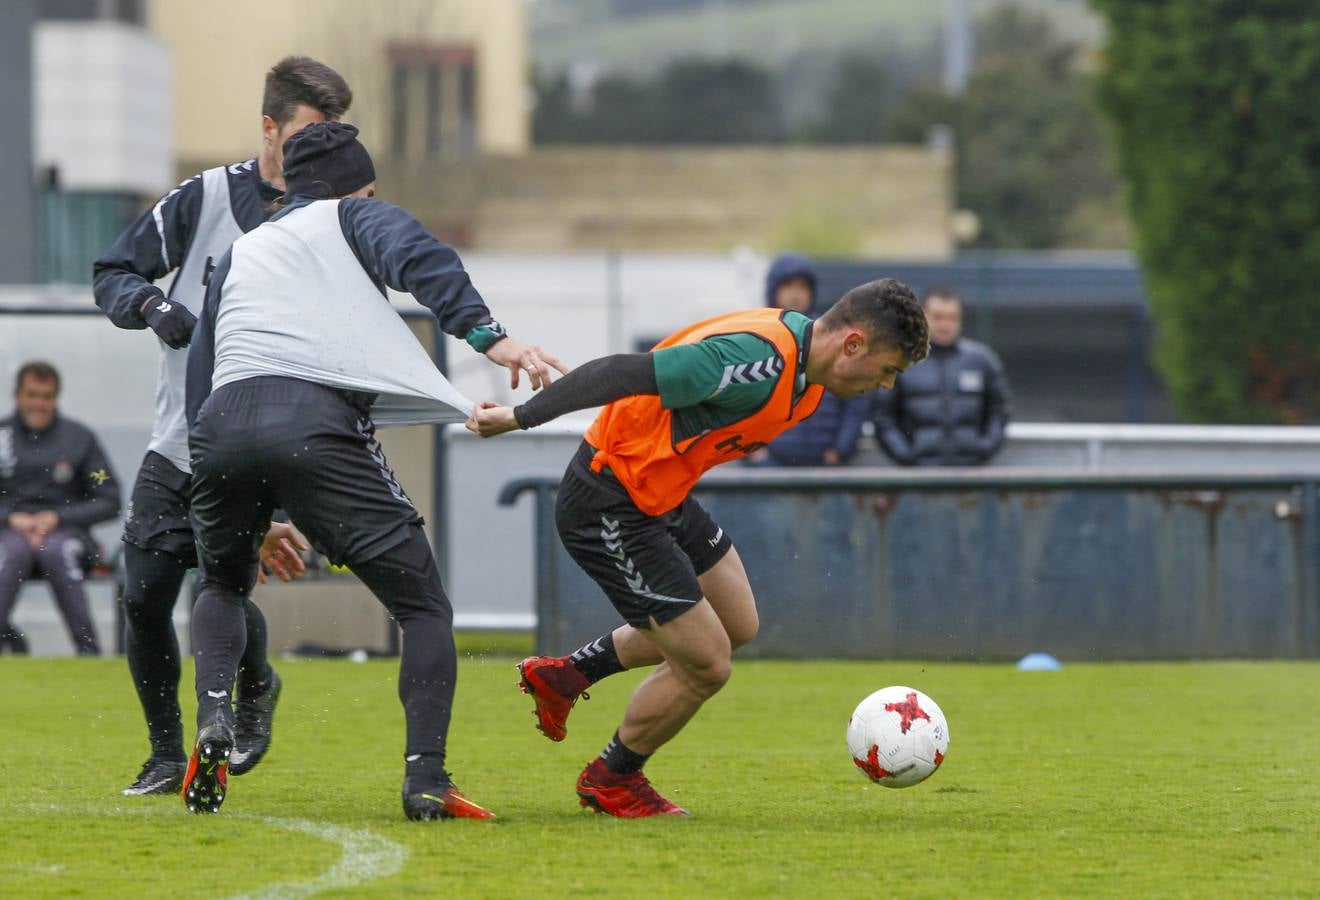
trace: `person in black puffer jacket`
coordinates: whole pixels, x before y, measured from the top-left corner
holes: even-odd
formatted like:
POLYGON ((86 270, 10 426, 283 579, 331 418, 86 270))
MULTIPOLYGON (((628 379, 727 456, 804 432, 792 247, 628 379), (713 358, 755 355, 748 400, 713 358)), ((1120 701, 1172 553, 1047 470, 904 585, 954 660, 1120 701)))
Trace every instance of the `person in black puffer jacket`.
POLYGON ((900 465, 935 466, 972 466, 987 463, 1002 447, 1010 414, 1010 391, 1001 361, 989 346, 961 337, 962 302, 950 288, 938 287, 927 290, 924 303, 930 328, 931 352, 926 365, 916 366, 899 377, 893 390, 877 392, 873 400, 872 419, 880 447, 900 465))
MULTIPOLYGON (((837 466, 846 464, 855 453, 870 404, 870 398, 865 396, 842 400, 826 392, 813 416, 780 436, 765 448, 743 458, 746 465, 758 466, 837 466)), ((815 316, 817 271, 808 257, 786 252, 773 261, 766 277, 765 305, 815 316)))

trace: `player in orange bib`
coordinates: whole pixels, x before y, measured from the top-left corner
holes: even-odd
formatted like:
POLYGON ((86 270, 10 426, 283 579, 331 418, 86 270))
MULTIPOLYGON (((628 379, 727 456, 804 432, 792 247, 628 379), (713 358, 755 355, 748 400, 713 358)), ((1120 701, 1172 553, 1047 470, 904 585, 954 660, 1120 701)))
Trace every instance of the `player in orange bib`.
POLYGON ((565 657, 532 657, 519 664, 521 688, 534 697, 540 730, 553 741, 565 739, 567 714, 592 683, 622 670, 655 665, 655 670, 634 692, 621 725, 603 752, 580 775, 576 789, 582 805, 622 818, 687 813, 655 791, 641 770, 648 758, 676 735, 730 676, 732 650, 755 637, 759 621, 748 577, 728 535, 689 494, 704 471, 757 450, 813 413, 825 390, 844 399, 891 386, 902 371, 928 354, 926 317, 911 290, 893 279, 880 279, 852 289, 816 321, 792 310, 758 309, 719 316, 678 331, 649 353, 616 355, 586 363, 517 409, 483 402, 466 427, 484 437, 537 426, 570 411, 604 406, 563 478, 556 501, 556 527, 569 554, 598 583, 627 623, 565 657))

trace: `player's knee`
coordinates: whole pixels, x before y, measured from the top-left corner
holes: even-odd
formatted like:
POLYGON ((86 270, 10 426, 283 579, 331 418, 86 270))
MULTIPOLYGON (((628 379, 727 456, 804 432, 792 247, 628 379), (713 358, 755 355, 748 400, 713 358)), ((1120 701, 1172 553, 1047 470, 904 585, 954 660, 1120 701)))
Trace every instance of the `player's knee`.
POLYGON ((732 662, 726 654, 722 656, 684 667, 684 673, 689 688, 695 694, 703 699, 713 696, 726 684, 731 676, 732 662))
POLYGON ((62 564, 64 543, 57 535, 51 534, 42 544, 35 548, 33 554, 39 567, 44 571, 62 564))
POLYGON ((140 579, 126 578, 122 598, 125 614, 130 620, 143 621, 172 616, 175 598, 173 595, 165 596, 164 592, 150 589, 152 586, 140 579))

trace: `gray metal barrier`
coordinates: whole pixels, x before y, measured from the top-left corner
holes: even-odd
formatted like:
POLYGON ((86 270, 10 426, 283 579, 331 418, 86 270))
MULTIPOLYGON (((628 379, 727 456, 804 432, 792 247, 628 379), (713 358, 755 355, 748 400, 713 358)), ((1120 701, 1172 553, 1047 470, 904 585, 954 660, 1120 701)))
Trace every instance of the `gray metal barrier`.
MULTIPOLYGON (((1039 649, 1067 659, 1316 658, 1320 650, 1320 470, 1288 473, 1164 473, 974 470, 735 473, 705 479, 696 495, 733 537, 749 573, 761 613, 761 634, 743 653, 779 657, 1011 659, 1039 649)), ((620 622, 606 598, 565 553, 554 529, 555 478, 529 478, 507 483, 499 498, 504 506, 530 490, 535 496, 538 647, 544 652, 563 653, 620 622)))

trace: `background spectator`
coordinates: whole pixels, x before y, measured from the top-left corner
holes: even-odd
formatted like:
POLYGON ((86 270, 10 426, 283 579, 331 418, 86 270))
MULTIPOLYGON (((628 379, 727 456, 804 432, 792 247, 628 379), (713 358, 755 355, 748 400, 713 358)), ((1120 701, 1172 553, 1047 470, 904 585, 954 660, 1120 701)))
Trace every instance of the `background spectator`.
POLYGON ((100 653, 83 586, 84 575, 95 561, 96 547, 88 531, 92 525, 115 518, 120 510, 120 492, 99 442, 87 427, 58 415, 57 404, 60 382, 58 372, 47 363, 31 362, 19 369, 15 391, 16 413, 0 422, 0 622, 8 631, 8 618, 23 582, 36 576, 48 582, 80 656, 100 653))
MULTIPOLYGON (((815 414, 778 438, 765 448, 745 458, 749 465, 806 466, 842 466, 854 455, 870 403, 869 396, 841 400, 826 392, 815 414)), ((786 253, 779 256, 771 263, 766 282, 765 305, 812 315, 816 297, 817 273, 809 258, 796 254, 786 253)))
POLYGON ((892 391, 878 391, 874 398, 872 416, 880 447, 900 465, 963 466, 984 464, 1001 449, 1010 415, 1010 392, 1001 361, 987 345, 962 337, 962 302, 950 287, 936 287, 928 290, 923 301, 930 329, 931 353, 927 360, 900 375, 892 391))

